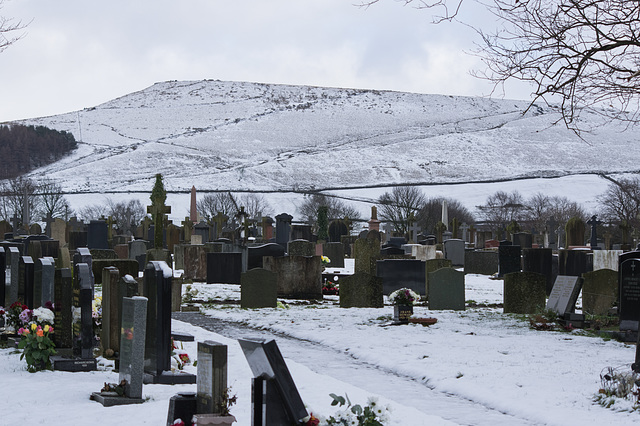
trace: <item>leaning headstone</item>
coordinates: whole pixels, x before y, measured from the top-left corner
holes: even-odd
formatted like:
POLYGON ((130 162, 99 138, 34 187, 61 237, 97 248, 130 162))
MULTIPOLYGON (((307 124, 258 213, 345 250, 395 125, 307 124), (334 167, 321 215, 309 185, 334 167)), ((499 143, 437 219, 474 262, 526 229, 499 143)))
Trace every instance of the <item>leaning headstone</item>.
POLYGON ((147 298, 136 296, 131 298, 122 298, 122 312, 120 336, 119 377, 119 383, 125 382, 123 395, 113 394, 109 392, 96 392, 92 394, 91 399, 98 401, 105 407, 119 405, 142 403, 146 400, 142 398, 146 322, 147 298))
POLYGON ((618 300, 618 272, 610 269, 599 269, 592 272, 583 273, 582 302, 582 312, 589 315, 607 315, 611 308, 615 306, 618 300))
POLYGON ((517 272, 504 275, 503 291, 504 313, 533 314, 541 311, 545 308, 546 294, 546 280, 543 274, 532 272, 517 272))
POLYGON ((383 279, 363 272, 356 272, 355 274, 343 277, 340 281, 340 295, 339 299, 341 308, 381 308, 384 306, 383 295, 383 279))
POLYGON ((255 268, 241 274, 241 308, 247 308, 251 309, 260 308, 275 308, 277 305, 277 276, 274 272, 261 268, 255 268))
POLYGON ((546 305, 547 310, 551 310, 561 315, 568 313, 574 312, 576 302, 582 286, 582 279, 579 277, 558 275, 554 284, 553 288, 546 305))
POLYGON ((449 239, 443 243, 444 253, 445 259, 451 260, 453 266, 464 266, 465 256, 465 244, 463 240, 459 239, 449 239))
POLYGON ((425 263, 419 260, 407 259, 389 259, 377 261, 377 271, 376 275, 383 279, 383 294, 388 295, 394 291, 403 288, 408 288, 421 295, 426 295, 425 263))
POLYGON ((465 276, 464 272, 458 271, 452 268, 442 268, 429 273, 429 283, 428 304, 430 310, 465 310, 465 276))
POLYGON ((301 398, 289 371, 275 341, 256 340, 250 339, 239 339, 238 341, 246 357, 254 377, 252 381, 252 411, 251 416, 253 426, 284 425, 302 424, 304 419, 308 417, 308 413, 301 398))
POLYGON ((166 263, 161 261, 151 261, 146 267, 144 273, 144 296, 148 298, 146 329, 145 358, 145 383, 166 384, 182 384, 195 383, 195 376, 181 371, 171 371, 170 366, 171 340, 171 301, 172 271, 166 263))

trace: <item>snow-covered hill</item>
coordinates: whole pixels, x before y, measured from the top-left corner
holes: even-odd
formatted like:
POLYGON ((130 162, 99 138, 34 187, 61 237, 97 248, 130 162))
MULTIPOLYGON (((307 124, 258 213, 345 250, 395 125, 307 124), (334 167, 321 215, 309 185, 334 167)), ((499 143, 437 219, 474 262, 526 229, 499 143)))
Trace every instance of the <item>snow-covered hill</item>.
POLYGON ((60 182, 67 192, 150 191, 154 174, 163 173, 168 191, 187 191, 195 184, 199 190, 244 190, 287 191, 385 186, 400 183, 444 183, 507 180, 526 177, 546 177, 599 172, 608 173, 637 171, 640 151, 637 132, 623 132, 624 126, 602 122, 598 116, 590 116, 595 131, 580 138, 560 124, 552 125, 560 118, 556 109, 545 106, 535 106, 523 115, 529 103, 521 101, 377 91, 262 84, 205 80, 157 83, 146 89, 82 111, 23 121, 72 132, 79 142, 79 148, 69 157, 31 173, 31 177, 47 176, 60 182))

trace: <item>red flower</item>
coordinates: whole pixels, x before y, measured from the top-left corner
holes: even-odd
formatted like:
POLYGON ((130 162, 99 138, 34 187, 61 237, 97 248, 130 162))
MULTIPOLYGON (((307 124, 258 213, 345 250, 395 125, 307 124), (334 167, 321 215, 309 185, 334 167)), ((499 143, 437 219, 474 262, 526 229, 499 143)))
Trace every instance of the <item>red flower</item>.
POLYGON ((310 414, 310 419, 306 422, 305 426, 318 426, 319 424, 319 419, 313 416, 313 413, 310 414))

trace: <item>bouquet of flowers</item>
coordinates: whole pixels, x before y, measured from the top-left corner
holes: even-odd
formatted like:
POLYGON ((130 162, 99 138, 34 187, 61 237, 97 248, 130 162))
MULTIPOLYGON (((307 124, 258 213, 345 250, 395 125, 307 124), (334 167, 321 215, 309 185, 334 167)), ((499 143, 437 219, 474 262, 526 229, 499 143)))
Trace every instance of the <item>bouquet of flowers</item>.
POLYGON ((326 265, 330 263, 331 262, 330 258, 327 258, 329 257, 323 255, 322 257, 321 255, 321 259, 322 265, 326 265))
POLYGON ((192 363, 187 353, 182 347, 178 348, 177 344, 172 340, 171 365, 173 369, 183 370, 185 365, 192 363))
POLYGON ((31 319, 31 312, 26 305, 22 304, 20 301, 15 301, 9 308, 5 313, 5 327, 8 332, 13 333, 17 332, 18 329, 28 323, 31 319))
POLYGON ((398 306, 407 305, 411 306, 415 304, 420 300, 420 296, 412 290, 407 288, 402 288, 393 292, 389 295, 389 299, 393 304, 398 306))
POLYGON ((21 340, 18 346, 19 349, 24 349, 20 359, 26 359, 28 372, 34 372, 45 369, 51 369, 51 363, 49 357, 55 354, 55 346, 50 336, 54 332, 52 324, 54 320, 54 314, 51 310, 44 307, 40 307, 30 313, 30 321, 25 326, 18 329, 18 332, 21 336, 21 340))

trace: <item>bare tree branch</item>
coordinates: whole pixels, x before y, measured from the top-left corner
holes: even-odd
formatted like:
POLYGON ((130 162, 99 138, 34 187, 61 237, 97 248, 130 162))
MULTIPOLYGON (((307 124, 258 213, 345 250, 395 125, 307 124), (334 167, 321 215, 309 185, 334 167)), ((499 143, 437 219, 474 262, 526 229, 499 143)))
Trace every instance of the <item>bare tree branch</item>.
MULTIPOLYGON (((0 16, 0 52, 4 51, 8 47, 23 37, 25 33, 19 34, 15 33, 25 28, 28 24, 23 24, 22 21, 16 21, 12 19, 0 16)), ((5 2, 5 0, 0 0, 0 10, 2 9, 5 2)))

